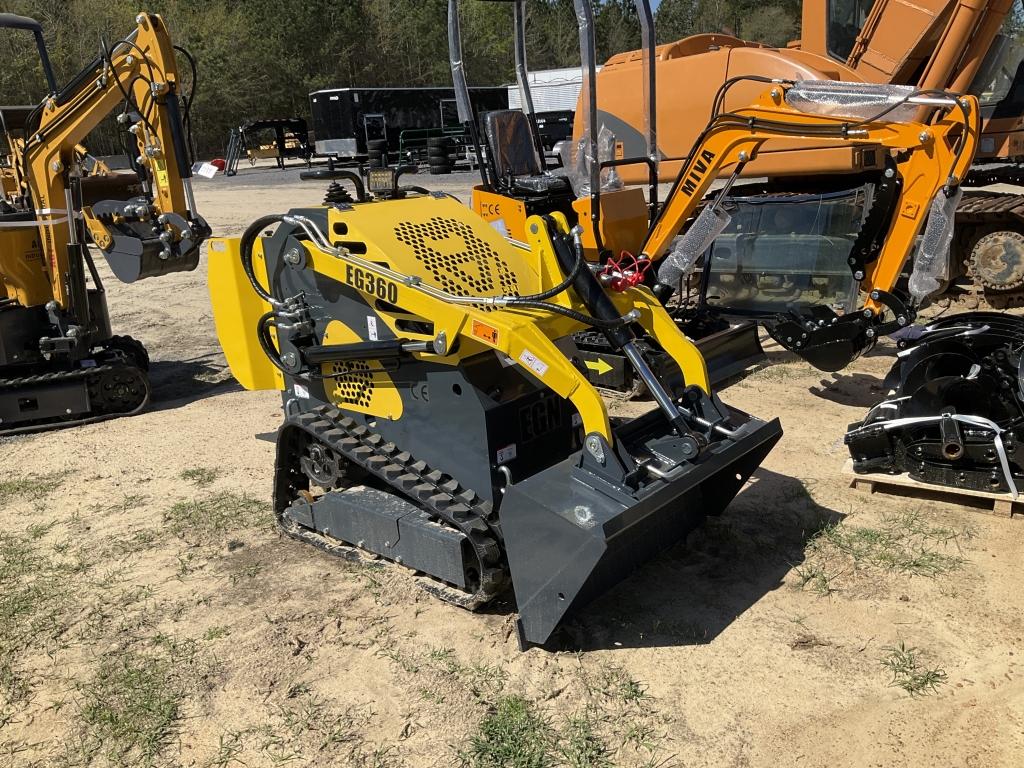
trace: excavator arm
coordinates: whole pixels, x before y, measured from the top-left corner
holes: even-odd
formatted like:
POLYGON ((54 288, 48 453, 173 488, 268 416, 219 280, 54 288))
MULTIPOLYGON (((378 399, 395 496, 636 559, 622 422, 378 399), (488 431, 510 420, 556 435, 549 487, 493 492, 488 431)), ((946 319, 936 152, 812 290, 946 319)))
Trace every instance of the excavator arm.
POLYGON ((18 299, 25 306, 53 301, 63 309, 77 308, 74 249, 79 246, 77 228, 69 225, 79 210, 93 242, 103 251, 115 275, 124 282, 196 267, 200 243, 209 235, 209 227, 198 214, 191 186, 191 171, 180 103, 181 87, 171 41, 161 16, 142 13, 136 19, 137 27, 58 91, 50 78, 52 92, 37 109, 36 122, 27 125, 25 139, 17 143, 15 156, 22 193, 36 213, 44 249, 45 274, 21 284, 18 299), (142 180, 144 195, 130 200, 103 200, 91 206, 81 204, 79 181, 85 174, 78 161, 80 143, 107 116, 125 104, 118 122, 129 123, 140 153, 133 163, 142 180))
MULTIPOLYGON (((937 112, 931 123, 889 121, 881 114, 892 110, 882 105, 875 120, 799 111, 786 102, 792 85, 779 83, 762 96, 754 106, 716 116, 707 126, 680 172, 641 249, 641 260, 661 261, 686 221, 696 212, 716 177, 731 167, 734 171, 728 186, 766 141, 782 138, 799 141, 809 148, 838 141, 862 147, 865 152, 882 152, 889 158, 877 189, 875 201, 847 262, 865 297, 860 311, 838 317, 827 307, 814 307, 766 322, 775 339, 823 370, 839 370, 873 345, 876 338, 912 322, 915 310, 895 297, 892 292, 935 200, 953 196, 973 160, 979 135, 978 103, 976 97, 919 92, 902 100, 937 112)), ((700 229, 713 219, 718 201, 706 207, 690 229, 700 229)), ((706 246, 692 249, 690 267, 706 246)), ((940 226, 938 214, 931 217, 940 226)))

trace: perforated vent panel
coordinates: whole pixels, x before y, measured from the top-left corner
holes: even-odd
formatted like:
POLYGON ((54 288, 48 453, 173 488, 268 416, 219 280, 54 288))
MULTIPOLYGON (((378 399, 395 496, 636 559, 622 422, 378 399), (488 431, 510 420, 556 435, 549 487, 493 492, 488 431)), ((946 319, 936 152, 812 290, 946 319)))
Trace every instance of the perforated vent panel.
POLYGON ((332 363, 330 373, 337 377, 330 380, 334 383, 333 399, 336 403, 358 406, 362 408, 369 408, 373 398, 374 388, 374 376, 369 363, 361 361, 353 361, 346 364, 332 363))
POLYGON ((423 264, 428 274, 433 277, 435 286, 455 295, 466 296, 519 295, 518 281, 515 274, 490 245, 476 235, 472 227, 458 220, 445 217, 433 217, 425 222, 401 222, 395 229, 396 238, 411 248, 417 260, 423 264))

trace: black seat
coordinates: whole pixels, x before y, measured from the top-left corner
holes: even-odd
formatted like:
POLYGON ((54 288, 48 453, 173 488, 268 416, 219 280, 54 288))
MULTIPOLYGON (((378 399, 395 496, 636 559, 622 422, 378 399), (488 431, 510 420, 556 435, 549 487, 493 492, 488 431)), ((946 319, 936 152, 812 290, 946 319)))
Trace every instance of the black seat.
POLYGON ((484 116, 484 125, 488 148, 499 183, 510 184, 519 191, 528 194, 539 194, 552 191, 565 191, 569 186, 564 177, 550 175, 544 172, 532 138, 529 120, 521 110, 497 110, 488 112, 484 116))

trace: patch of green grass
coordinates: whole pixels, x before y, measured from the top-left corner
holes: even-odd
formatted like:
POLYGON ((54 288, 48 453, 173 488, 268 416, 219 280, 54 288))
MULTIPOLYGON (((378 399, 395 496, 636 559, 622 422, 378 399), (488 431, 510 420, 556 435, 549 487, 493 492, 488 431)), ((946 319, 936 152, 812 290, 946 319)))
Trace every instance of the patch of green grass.
POLYGON ((196 486, 202 488, 210 485, 222 474, 218 468, 198 467, 185 469, 180 475, 181 479, 192 483, 196 486))
POLYGON ((232 531, 253 527, 269 520, 270 506, 265 502, 231 492, 218 492, 198 499, 178 501, 163 516, 171 532, 187 539, 195 537, 201 538, 219 535, 232 531))
POLYGON ((808 588, 821 595, 829 595, 838 590, 843 576, 854 572, 873 571, 930 577, 937 577, 960 569, 965 561, 960 552, 960 542, 972 536, 969 528, 958 531, 933 523, 921 511, 905 511, 883 516, 876 526, 857 526, 842 522, 826 525, 808 541, 805 562, 794 568, 801 588, 808 588))
POLYGON ((597 695, 609 698, 621 704, 637 704, 649 699, 644 686, 641 682, 633 678, 621 667, 612 664, 608 664, 600 667, 596 674, 586 677, 584 683, 592 695, 597 695))
POLYGON ((776 382, 785 381, 794 377, 815 374, 816 370, 807 364, 799 361, 769 364, 753 372, 750 377, 751 383, 767 381, 776 382))
POLYGON ((957 532, 931 523, 918 510, 883 516, 879 527, 855 527, 838 524, 824 528, 819 536, 838 551, 852 558, 855 564, 866 564, 890 571, 929 576, 935 576, 961 567, 964 561, 959 552, 955 555, 939 550, 952 544, 958 548, 961 536, 970 536, 969 532, 957 532))
POLYGON ((83 752, 101 754, 112 764, 126 766, 153 766, 174 736, 181 716, 182 696, 171 661, 167 658, 141 655, 129 650, 106 657, 101 663, 93 679, 78 686, 81 694, 80 718, 84 733, 83 752))
POLYGON ((327 700, 302 687, 293 695, 290 691, 288 701, 280 707, 279 714, 285 728, 291 733, 293 743, 312 739, 317 752, 332 751, 342 744, 358 741, 357 714, 352 710, 339 711, 333 708, 327 700))
POLYGON ((230 628, 226 626, 213 626, 204 633, 203 638, 206 641, 211 641, 227 637, 231 634, 230 628))
POLYGON ((239 757, 244 750, 243 732, 238 731, 220 735, 217 751, 205 765, 205 768, 226 768, 230 765, 235 764, 245 766, 246 762, 239 757))
POLYGON ((226 768, 230 765, 339 765, 373 768, 394 768, 398 750, 394 745, 379 747, 367 742, 364 736, 373 714, 366 708, 352 707, 339 709, 329 700, 315 693, 307 683, 297 682, 288 688, 284 698, 267 711, 264 724, 221 734, 216 754, 205 764, 205 768, 226 768))
POLYGON ((461 756, 464 764, 473 768, 545 768, 554 764, 555 745, 551 725, 529 700, 519 696, 506 696, 498 700, 483 719, 465 751, 461 756))
POLYGON ((56 472, 51 473, 9 477, 4 480, 0 480, 0 507, 12 501, 35 501, 44 497, 61 487, 70 472, 56 472))
POLYGON ((37 539, 43 534, 40 529, 34 528, 24 535, 0 533, 0 657, 3 661, 3 688, 8 695, 18 686, 17 658, 28 649, 48 648, 60 639, 69 626, 70 620, 66 614, 73 604, 71 579, 77 569, 77 563, 59 557, 37 539))
POLYGON ((913 647, 908 647, 902 639, 897 646, 888 646, 883 649, 887 654, 880 662, 891 674, 890 686, 902 688, 912 696, 924 695, 937 692, 938 686, 947 682, 948 677, 945 671, 938 667, 925 666, 922 662, 920 649, 913 647))
POLYGON ((828 573, 821 565, 813 563, 795 566, 794 571, 799 579, 799 586, 803 589, 810 589, 817 594, 825 597, 838 590, 833 586, 833 581, 840 573, 828 573))
POLYGON ((614 765, 608 746, 597 732, 596 725, 597 712, 586 711, 569 717, 562 732, 558 750, 564 764, 572 768, 606 768, 614 765))

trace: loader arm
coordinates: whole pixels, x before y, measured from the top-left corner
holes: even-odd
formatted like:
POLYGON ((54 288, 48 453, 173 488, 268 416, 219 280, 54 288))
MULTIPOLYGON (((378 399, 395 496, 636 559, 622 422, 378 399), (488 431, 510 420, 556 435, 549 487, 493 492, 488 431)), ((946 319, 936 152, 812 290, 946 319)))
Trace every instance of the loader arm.
POLYGON ((44 250, 45 273, 20 285, 18 301, 26 306, 54 300, 62 309, 74 305, 70 258, 64 244, 77 242, 69 222, 79 207, 93 241, 104 251, 116 275, 127 282, 158 272, 136 266, 147 250, 164 263, 163 271, 171 271, 175 263, 191 261, 209 230, 197 213, 190 182, 191 172, 179 101, 180 84, 173 47, 161 16, 140 13, 135 30, 79 74, 61 90, 53 92, 40 104, 37 126, 30 126, 16 150, 21 190, 35 210, 44 250), (106 117, 126 100, 125 114, 137 120, 130 129, 137 141, 147 200, 111 201, 83 209, 73 195, 73 177, 83 175, 78 165, 80 143, 106 117))
MULTIPOLYGON (((853 346, 834 359, 831 336, 828 345, 830 353, 823 358, 808 352, 824 342, 822 334, 834 333, 838 319, 827 317, 827 328, 817 330, 801 327, 781 342, 817 365, 843 367, 886 331, 882 316, 887 308, 900 327, 912 322, 913 312, 892 296, 892 291, 937 196, 953 194, 969 168, 975 154, 979 132, 979 105, 975 96, 917 97, 924 106, 944 105, 931 123, 868 120, 798 111, 785 103, 789 87, 781 85, 772 88, 753 106, 717 116, 709 123, 681 170, 641 249, 641 258, 657 261, 665 257, 673 240, 700 205, 717 176, 732 167, 735 178, 766 141, 783 138, 799 140, 805 148, 833 144, 838 140, 892 157, 879 191, 887 190, 891 215, 880 220, 884 229, 851 253, 848 264, 865 297, 860 311, 845 317, 841 333, 864 333, 853 346)), ((814 314, 814 327, 822 328, 821 315, 814 314)))

